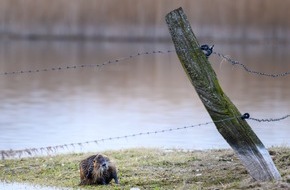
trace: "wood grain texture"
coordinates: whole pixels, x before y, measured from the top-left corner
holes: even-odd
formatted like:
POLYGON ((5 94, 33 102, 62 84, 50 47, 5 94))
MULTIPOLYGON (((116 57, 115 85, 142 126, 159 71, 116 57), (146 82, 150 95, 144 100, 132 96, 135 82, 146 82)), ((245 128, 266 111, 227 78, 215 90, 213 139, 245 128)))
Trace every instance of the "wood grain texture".
POLYGON ((234 150, 245 167, 251 176, 256 180, 265 181, 282 179, 267 150, 263 144, 245 120, 240 118, 241 114, 236 107, 226 95, 219 84, 218 80, 215 73, 208 60, 202 52, 185 14, 181 8, 179 8, 166 15, 166 21, 180 61, 188 77, 195 89, 213 121, 222 120, 229 118, 235 118, 230 120, 226 120, 222 122, 216 122, 215 124, 219 132, 234 150))

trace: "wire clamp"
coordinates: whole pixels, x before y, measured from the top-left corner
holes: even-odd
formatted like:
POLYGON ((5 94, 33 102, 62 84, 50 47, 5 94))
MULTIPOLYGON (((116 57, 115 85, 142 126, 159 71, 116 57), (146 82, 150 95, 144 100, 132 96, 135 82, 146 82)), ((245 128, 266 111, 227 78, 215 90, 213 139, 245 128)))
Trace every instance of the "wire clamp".
POLYGON ((213 53, 213 49, 214 45, 213 44, 210 48, 209 45, 205 44, 203 45, 201 45, 200 48, 207 58, 213 53))
POLYGON ((241 117, 241 119, 246 120, 244 119, 249 119, 250 118, 250 114, 248 113, 244 113, 241 117))

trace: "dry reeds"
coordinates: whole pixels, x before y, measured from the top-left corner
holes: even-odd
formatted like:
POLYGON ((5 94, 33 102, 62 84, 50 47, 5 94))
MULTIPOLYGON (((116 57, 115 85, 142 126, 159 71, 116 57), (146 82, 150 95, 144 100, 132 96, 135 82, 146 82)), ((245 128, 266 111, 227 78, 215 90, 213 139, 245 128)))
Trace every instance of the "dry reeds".
POLYGON ((140 38, 145 37, 168 37, 168 32, 164 22, 164 16, 170 11, 181 6, 185 9, 186 13, 198 34, 203 37, 208 37, 230 39, 266 39, 270 38, 277 39, 289 38, 288 35, 290 24, 289 18, 290 14, 286 8, 290 6, 290 2, 281 0, 272 1, 270 0, 260 0, 252 1, 248 0, 240 1, 223 0, 217 1, 206 0, 200 1, 196 0, 188 1, 166 0, 154 1, 156 0, 124 0, 120 1, 108 0, 93 0, 89 1, 77 0, 53 0, 49 1, 29 0, 0 0, 0 34, 3 36, 18 36, 22 37, 45 36, 56 36, 63 37, 67 36, 80 37, 131 37, 140 38))

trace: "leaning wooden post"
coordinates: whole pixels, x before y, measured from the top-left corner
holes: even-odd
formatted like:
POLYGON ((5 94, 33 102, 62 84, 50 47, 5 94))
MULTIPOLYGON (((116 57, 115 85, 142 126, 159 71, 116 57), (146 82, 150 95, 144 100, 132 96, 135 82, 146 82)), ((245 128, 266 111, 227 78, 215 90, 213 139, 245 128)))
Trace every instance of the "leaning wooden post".
POLYGON ((226 95, 220 86, 216 75, 204 53, 200 50, 200 46, 193 32, 185 14, 181 8, 179 8, 166 15, 166 21, 179 59, 186 73, 213 121, 217 121, 224 120, 220 122, 214 122, 219 132, 233 149, 251 176, 256 180, 265 181, 282 179, 270 156, 267 150, 248 124, 245 120, 241 118, 241 114, 235 106, 226 95))

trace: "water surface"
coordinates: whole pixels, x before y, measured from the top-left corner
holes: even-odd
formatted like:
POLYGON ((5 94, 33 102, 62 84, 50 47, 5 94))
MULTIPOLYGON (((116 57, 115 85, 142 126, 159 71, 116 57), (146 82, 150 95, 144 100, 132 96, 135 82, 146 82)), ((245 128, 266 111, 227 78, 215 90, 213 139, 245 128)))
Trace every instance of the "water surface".
MULTIPOLYGON (((163 54, 144 55, 125 61, 106 65, 102 67, 98 67, 60 71, 4 76, 0 76, 1 101, 0 108, 0 150, 35 148, 98 140, 104 138, 128 135, 136 133, 181 127, 212 121, 196 94, 174 53, 163 54)), ((106 61, 146 51, 174 49, 171 43, 148 43, 48 42, 7 41, 0 43, 0 69, 1 73, 5 72, 87 64, 101 64, 106 61)), ((213 55, 210 59, 224 90, 241 112, 249 112, 253 118, 273 118, 282 116, 290 113, 290 91, 289 76, 278 78, 272 78, 254 75, 244 72, 239 66, 233 66, 213 55)), ((217 131, 214 125, 210 125, 169 132, 155 134, 89 144, 81 147, 70 147, 69 151, 96 151, 137 147, 150 147, 196 149, 225 148, 229 147, 217 131)), ((215 50, 230 56, 255 70, 272 73, 290 71, 290 58, 288 46, 257 44, 215 44, 215 50)), ((280 122, 268 123, 248 122, 266 146, 289 145, 290 133, 289 118, 280 122)), ((59 149, 59 153, 64 151, 59 149)))
POLYGON ((63 188, 47 187, 43 186, 35 185, 20 183, 11 183, 1 182, 0 185, 0 189, 5 190, 11 189, 12 190, 41 190, 39 189, 44 190, 68 190, 68 188, 63 188))

